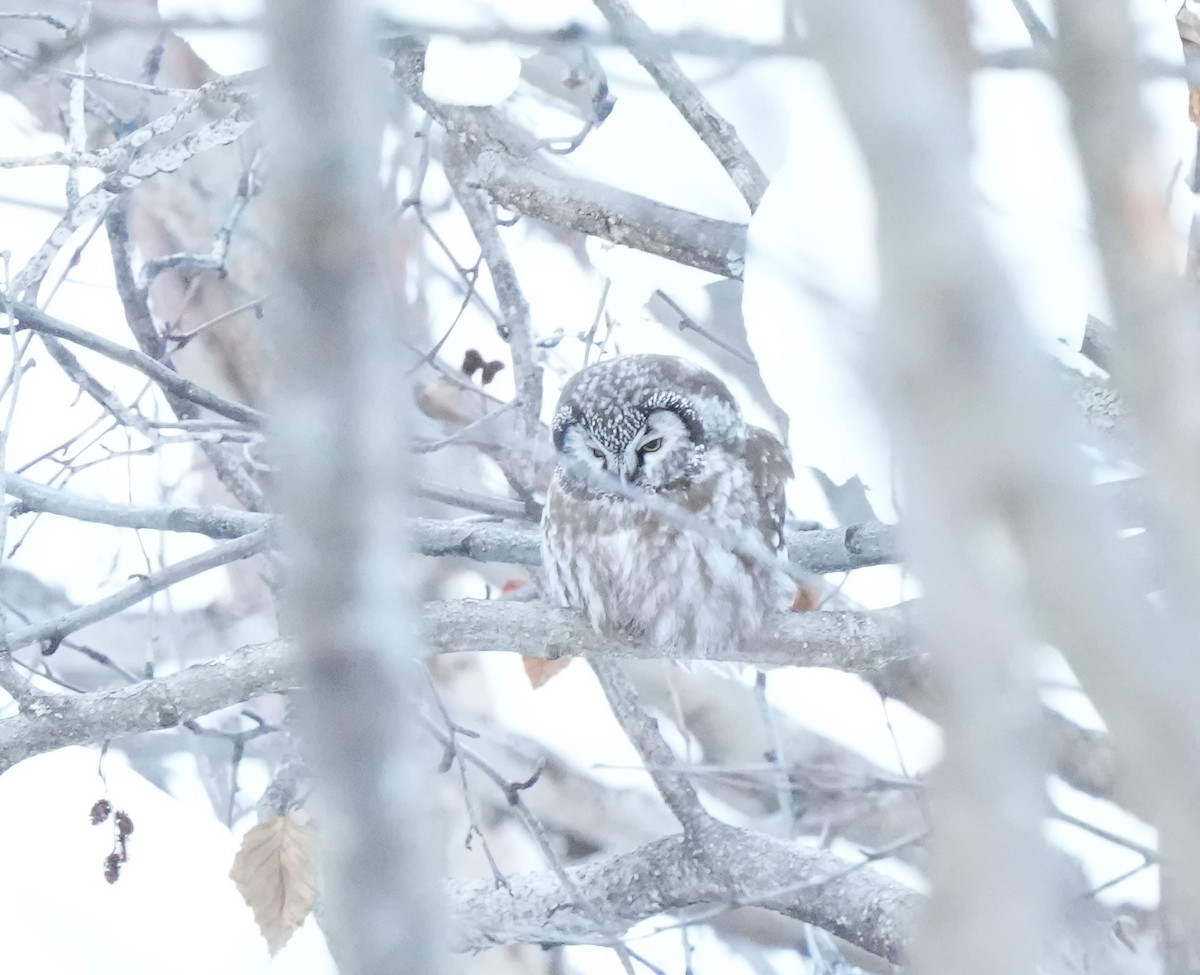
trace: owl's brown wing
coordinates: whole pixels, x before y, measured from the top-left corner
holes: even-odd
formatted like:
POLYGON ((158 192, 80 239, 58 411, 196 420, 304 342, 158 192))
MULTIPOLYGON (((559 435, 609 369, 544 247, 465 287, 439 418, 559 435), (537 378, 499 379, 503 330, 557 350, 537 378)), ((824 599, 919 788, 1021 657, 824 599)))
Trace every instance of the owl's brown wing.
POLYGON ((748 426, 744 459, 760 503, 757 526, 765 543, 776 552, 784 547, 783 527, 786 515, 785 484, 794 475, 788 449, 772 434, 765 429, 748 426))

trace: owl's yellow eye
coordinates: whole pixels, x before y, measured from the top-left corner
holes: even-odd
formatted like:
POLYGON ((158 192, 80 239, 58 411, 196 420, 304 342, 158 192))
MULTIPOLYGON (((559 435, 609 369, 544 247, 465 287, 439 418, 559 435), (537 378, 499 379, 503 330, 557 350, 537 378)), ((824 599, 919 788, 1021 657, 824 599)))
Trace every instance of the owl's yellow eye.
POLYGON ((663 446, 663 437, 659 436, 645 442, 639 447, 639 452, 644 453, 650 453, 658 451, 663 446))
POLYGON ((603 460, 605 459, 605 455, 603 451, 597 448, 591 448, 591 452, 596 459, 603 460))

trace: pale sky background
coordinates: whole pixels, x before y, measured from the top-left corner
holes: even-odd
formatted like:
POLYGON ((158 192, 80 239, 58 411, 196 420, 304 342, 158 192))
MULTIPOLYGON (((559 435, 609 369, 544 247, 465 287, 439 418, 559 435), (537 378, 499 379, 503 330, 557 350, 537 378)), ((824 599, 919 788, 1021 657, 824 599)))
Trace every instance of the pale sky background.
MULTIPOLYGON (((114 806, 137 808, 137 857, 112 889, 99 876, 111 836, 87 823, 86 810, 98 796, 95 750, 71 749, 28 761, 0 777, 0 833, 6 881, 0 888, 7 960, 15 971, 152 973, 170 956, 172 972, 318 973, 330 970, 317 932, 306 930, 270 965, 226 872, 237 840, 215 817, 189 757, 181 756, 169 797, 109 756, 106 769, 114 806), (83 953, 65 942, 63 931, 79 932, 83 953)), ((791 417, 796 465, 818 465, 838 481, 859 473, 882 517, 895 516, 890 457, 853 368, 873 312, 872 204, 856 149, 816 67, 798 61, 758 62, 728 73, 699 58, 680 59, 775 180, 751 225, 744 308, 748 331, 770 391, 791 417)), ((976 82, 977 173, 982 211, 1037 331, 1065 356, 1078 347, 1086 315, 1107 309, 1087 234, 1084 198, 1065 127, 1062 101, 1049 80, 1031 73, 983 72, 976 82)), ((547 412, 583 350, 573 336, 588 329, 607 275, 620 350, 697 353, 643 312, 648 294, 661 287, 686 309, 705 310, 703 287, 717 277, 597 241, 588 243, 598 273, 589 273, 522 221, 506 232, 539 336, 564 328, 568 338, 547 354, 547 412)), ((746 222, 750 212, 717 163, 628 54, 598 51, 617 101, 615 111, 562 165, 575 172, 710 216, 746 222)), ((772 702, 887 768, 919 770, 937 760, 939 734, 928 722, 893 701, 886 717, 874 692, 856 677, 829 671, 779 670, 770 677, 772 702)), ((484 665, 502 705, 499 722, 555 745, 585 766, 628 766, 636 762, 584 667, 572 666, 535 695, 512 655, 489 655, 484 665)), ((44 516, 13 561, 82 602, 96 599, 148 565, 131 533, 44 516)), ((10 471, 77 432, 99 413, 45 360, 24 377, 7 465, 10 471)), ((199 489, 189 446, 101 464, 72 479, 68 489, 120 501, 196 500, 199 489)), ((104 243, 95 239, 68 272, 64 264, 82 232, 47 276, 50 312, 129 345, 104 243)), ((13 274, 49 234, 63 205, 63 169, 0 170, 0 248, 9 250, 13 274)), ((656 27, 668 31, 698 29, 769 42, 779 36, 780 4, 766 0, 639 0, 634 6, 656 27)), ((478 105, 512 95, 518 50, 499 44, 482 52, 441 43, 430 52, 431 95, 478 105)), ((397 2, 385 9, 424 22, 552 27, 570 19, 599 28, 602 19, 584 1, 397 2)), ((1195 201, 1176 174, 1189 172, 1195 140, 1182 83, 1162 82, 1153 91, 1162 179, 1184 241, 1195 201)), ((235 73, 261 64, 261 46, 239 32, 198 31, 185 35, 217 70, 235 73)), ((0 95, 0 152, 18 157, 62 148, 60 141, 37 131, 19 104, 0 95)), ((1085 855, 1093 881, 1102 882, 1136 863, 1136 856, 1067 827, 1054 826, 1053 841, 1085 855)), ((1112 807, 1055 784, 1053 797, 1067 811, 1149 845, 1154 832, 1112 807)), ((1029 39, 1008 0, 978 0, 981 47, 1024 46, 1029 39)), ((844 592, 868 607, 892 604, 912 592, 893 566, 854 573, 844 592)), ((1146 49, 1168 59, 1181 56, 1171 3, 1138 0, 1146 49)), ((471 307, 444 350, 449 360, 476 346, 489 358, 509 358, 489 319, 471 307)), ((213 572, 157 598, 157 609, 203 606, 222 593, 222 576, 213 572)), ((175 561, 210 544, 195 536, 143 532, 152 565, 175 561)), ((169 1, 161 11, 231 18, 256 13, 252 3, 169 1)), ((137 376, 81 351, 80 359, 128 400, 143 387, 137 376)), ((679 938, 671 934, 639 942, 638 949, 670 972, 681 970, 679 938)), ((451 285, 431 279, 428 294, 433 325, 453 318, 462 297, 451 285)), ((437 216, 437 229, 455 253, 473 259, 477 248, 464 221, 437 216)), ((797 516, 831 521, 823 499, 806 479, 789 496, 797 516)), ((1153 903, 1157 877, 1148 869, 1110 891, 1112 898, 1153 903)), ((619 970, 609 951, 571 948, 570 960, 589 975, 619 970)), ((1091 727, 1096 718, 1078 693, 1054 691, 1052 704, 1091 727)), ((713 971, 748 971, 733 958, 716 965, 716 939, 698 932, 713 971)), ((567 135, 576 122, 531 115, 539 134, 567 135)), ((244 770, 242 788, 262 790, 267 773, 251 761, 244 770)), ((648 789, 641 773, 600 770, 604 779, 648 789)), ((425 198, 443 199, 449 190, 431 170, 425 198)), ((1048 661, 1047 679, 1071 681, 1063 665, 1048 661)), ((505 370, 492 389, 511 396, 511 371, 505 370)), ((8 342, 0 343, 0 370, 10 363, 8 342)), ((105 440, 112 449, 125 449, 124 436, 105 440)), ((9 529, 10 546, 27 520, 9 529)))

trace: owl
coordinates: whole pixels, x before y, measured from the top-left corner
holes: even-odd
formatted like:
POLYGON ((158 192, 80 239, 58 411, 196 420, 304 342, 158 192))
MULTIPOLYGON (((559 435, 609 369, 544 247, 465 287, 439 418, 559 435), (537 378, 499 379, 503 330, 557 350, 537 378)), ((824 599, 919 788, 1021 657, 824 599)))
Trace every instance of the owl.
POLYGON ((599 362, 579 372, 565 386, 553 418, 552 435, 559 458, 544 506, 541 539, 549 593, 557 603, 582 610, 599 632, 628 632, 677 656, 706 658, 740 647, 759 629, 768 611, 788 606, 788 587, 783 570, 784 485, 793 474, 786 448, 769 432, 745 423, 738 405, 723 381, 684 359, 662 355, 633 355, 599 362), (756 539, 781 556, 779 566, 732 552, 718 539, 682 525, 658 504, 655 511, 637 496, 643 492, 676 505, 719 530, 756 539))

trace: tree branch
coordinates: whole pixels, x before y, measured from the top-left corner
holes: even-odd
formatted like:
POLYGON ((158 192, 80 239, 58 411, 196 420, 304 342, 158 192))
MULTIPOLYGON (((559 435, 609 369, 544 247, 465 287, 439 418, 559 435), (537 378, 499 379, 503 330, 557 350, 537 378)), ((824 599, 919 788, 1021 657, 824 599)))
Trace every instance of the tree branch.
POLYGON ((480 153, 480 181, 495 203, 528 217, 567 229, 571 229, 705 271, 740 280, 744 270, 747 226, 707 217, 589 179, 566 176, 544 166, 522 161, 495 146, 480 153))
POLYGON ((679 770, 676 757, 660 732, 656 721, 652 719, 642 706, 636 690, 614 660, 591 660, 591 666, 617 720, 642 759, 647 771, 665 802, 688 836, 696 841, 712 821, 704 809, 689 778, 679 770))
POLYGON ((475 236, 490 273, 503 318, 501 336, 508 343, 512 360, 520 430, 518 454, 525 456, 516 463, 523 483, 528 484, 531 475, 529 449, 539 432, 542 401, 542 371, 535 358, 533 330, 529 314, 529 308, 487 198, 475 182, 474 165, 462 148, 452 142, 444 148, 443 163, 447 178, 475 236))
POLYGON ((0 721, 0 773, 28 757, 73 744, 88 744, 138 733, 175 727, 191 719, 242 702, 262 693, 286 690, 294 686, 288 641, 277 640, 263 644, 246 646, 208 662, 194 665, 171 675, 112 690, 75 695, 35 692, 25 697, 20 714, 0 721))
POLYGON ((3 642, 9 653, 39 641, 49 641, 51 645, 76 630, 112 615, 184 580, 221 566, 262 552, 272 545, 273 533, 269 527, 214 547, 200 554, 165 567, 147 575, 110 596, 56 617, 14 630, 7 634, 3 642))
MULTIPOLYGON (((924 899, 921 895, 868 868, 858 868, 828 853, 746 830, 720 825, 712 829, 709 849, 721 859, 720 871, 696 859, 693 842, 681 835, 667 837, 632 852, 569 868, 573 881, 603 907, 603 915, 628 927, 666 912, 682 912, 714 904, 736 906, 755 903, 814 924, 895 963, 904 957, 924 899)), ((449 894, 454 918, 452 944, 458 951, 477 951, 504 944, 608 943, 584 907, 563 902, 562 885, 556 876, 548 873, 508 875, 509 888, 497 890, 490 882, 451 882, 449 894)))
POLYGON ((621 39, 638 62, 647 72, 725 169, 752 211, 756 210, 768 185, 767 177, 737 135, 735 128, 721 116, 681 68, 656 34, 625 0, 593 0, 596 6, 609 22, 615 36, 621 39))
MULTIPOLYGON (((500 600, 449 600, 423 604, 424 629, 431 651, 438 653, 506 651, 549 659, 575 655, 600 660, 626 658, 671 659, 663 650, 622 635, 604 635, 595 631, 579 611, 550 607, 543 603, 500 600)), ((730 649, 716 659, 769 665, 827 667, 868 675, 895 663, 920 656, 913 643, 911 605, 861 612, 775 613, 749 647, 739 650, 730 649)))
MULTIPOLYGON (((937 720, 943 696, 920 648, 909 643, 912 615, 906 608, 859 613, 780 614, 765 631, 754 651, 732 658, 742 662, 824 667, 862 674, 886 694, 937 720)), ((425 603, 422 613, 426 639, 436 653, 507 651, 548 658, 577 654, 593 660, 628 658, 661 658, 660 652, 628 640, 598 635, 580 614, 534 602, 464 600, 425 603)), ((1106 733, 1084 730, 1050 709, 1044 709, 1042 727, 1053 770, 1070 785, 1090 795, 1113 800, 1146 819, 1145 797, 1129 784, 1106 733)), ((9 594, 23 592, 11 605, 26 614, 67 613, 60 598, 43 594, 34 579, 9 579, 9 594)), ((197 709, 192 716, 243 701, 257 692, 251 686, 241 690, 231 685, 227 696, 210 701, 211 707, 197 709)), ((27 755, 56 746, 50 738, 44 748, 27 745, 27 755)), ((26 687, 28 680, 17 676, 18 683, 26 687)))
POLYGON ((396 79, 409 97, 451 133, 471 144, 468 150, 481 186, 497 204, 527 216, 568 229, 572 229, 727 277, 741 278, 744 263, 746 226, 704 217, 596 182, 565 175, 538 156, 532 137, 494 109, 445 106, 431 100, 423 93, 424 44, 405 37, 387 44, 396 79))
MULTIPOLYGON (((212 538, 233 538, 274 524, 273 516, 223 507, 147 506, 112 503, 50 488, 24 477, 10 473, 6 482, 6 494, 18 498, 29 511, 41 511, 90 522, 129 528, 200 533, 212 538)), ((411 526, 416 550, 425 556, 456 556, 478 561, 531 565, 541 565, 539 528, 525 524, 415 518, 411 526)), ((866 566, 897 562, 896 527, 876 521, 844 528, 786 532, 791 563, 813 573, 843 572, 866 566)))
MULTIPOLYGON (((26 511, 44 512, 83 521, 127 528, 194 533, 217 539, 240 537, 267 527, 274 522, 271 516, 218 506, 199 508, 180 506, 148 506, 108 502, 54 489, 19 475, 8 474, 5 483, 5 494, 18 498, 26 511)), ((22 514, 19 508, 13 514, 22 514)))
POLYGON ((172 369, 142 352, 113 342, 85 329, 64 322, 25 302, 13 301, 11 305, 19 329, 26 329, 69 341, 143 373, 166 391, 227 418, 257 428, 264 427, 266 416, 254 408, 225 399, 185 379, 172 369))

